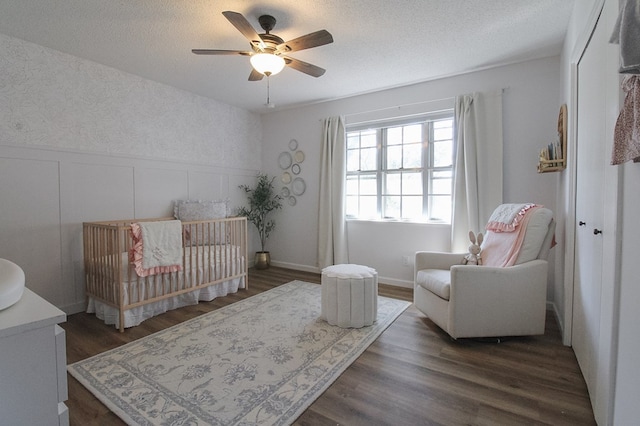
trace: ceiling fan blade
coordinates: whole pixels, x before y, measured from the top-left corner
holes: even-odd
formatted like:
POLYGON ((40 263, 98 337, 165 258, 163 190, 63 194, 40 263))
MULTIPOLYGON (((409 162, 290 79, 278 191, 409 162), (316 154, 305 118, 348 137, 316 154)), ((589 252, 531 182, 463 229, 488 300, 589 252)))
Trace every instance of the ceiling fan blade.
POLYGON ((313 33, 308 34, 283 43, 277 46, 276 51, 279 53, 284 53, 302 50, 329 44, 333 42, 333 37, 327 30, 320 30, 313 33))
POLYGON ((205 49, 192 49, 192 53, 200 55, 238 55, 247 56, 251 55, 251 52, 232 50, 205 49))
POLYGON ((263 77, 264 75, 254 69, 252 69, 248 79, 250 81, 260 81, 263 77))
POLYGON ((307 63, 303 61, 288 57, 284 57, 286 65, 296 70, 304 73, 314 77, 319 77, 323 75, 326 70, 320 67, 307 63))
POLYGON ((249 40, 252 45, 258 46, 260 50, 264 50, 266 46, 258 34, 250 23, 246 19, 242 14, 236 12, 230 11, 223 11, 222 14, 249 40))

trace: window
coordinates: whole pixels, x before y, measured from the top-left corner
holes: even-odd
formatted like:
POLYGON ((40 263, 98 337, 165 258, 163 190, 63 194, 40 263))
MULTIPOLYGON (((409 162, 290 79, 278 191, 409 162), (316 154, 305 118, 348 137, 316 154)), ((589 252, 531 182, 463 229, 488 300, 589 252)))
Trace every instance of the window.
POLYGON ((433 221, 450 223, 452 194, 454 144, 453 139, 453 111, 429 116, 379 124, 375 127, 353 126, 347 129, 346 213, 350 219, 376 219, 403 220, 419 222, 433 221))

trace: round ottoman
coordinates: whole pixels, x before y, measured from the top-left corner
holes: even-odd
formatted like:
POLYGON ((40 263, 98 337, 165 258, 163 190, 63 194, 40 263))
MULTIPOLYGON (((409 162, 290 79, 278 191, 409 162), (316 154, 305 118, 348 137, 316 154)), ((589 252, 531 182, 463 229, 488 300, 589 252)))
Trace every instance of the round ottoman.
POLYGON ((327 267, 322 270, 321 281, 321 319, 325 320, 330 324, 345 328, 359 328, 372 325, 375 321, 377 316, 378 277, 375 269, 365 266, 353 264, 340 264, 327 267))

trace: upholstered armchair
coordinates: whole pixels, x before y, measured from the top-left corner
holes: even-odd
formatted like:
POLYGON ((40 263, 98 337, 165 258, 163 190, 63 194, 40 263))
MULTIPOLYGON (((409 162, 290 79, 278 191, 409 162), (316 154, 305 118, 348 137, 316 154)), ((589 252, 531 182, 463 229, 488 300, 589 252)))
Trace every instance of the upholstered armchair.
MULTIPOLYGON (((416 252, 415 257, 414 288, 414 303, 417 308, 453 338, 484 337, 500 337, 544 334, 545 328, 547 277, 547 257, 552 244, 555 228, 555 222, 549 209, 540 206, 528 209, 526 219, 515 225, 516 229, 507 232, 519 232, 519 237, 512 233, 511 240, 518 240, 518 250, 510 250, 511 261, 506 262, 508 266, 466 265, 461 264, 466 253, 416 252)), ((504 250, 509 234, 488 230, 485 236, 482 255, 501 262, 509 257, 498 251, 504 250)), ((498 208, 494 214, 501 208, 514 205, 503 205, 498 208)), ((524 214, 517 217, 523 220, 524 214)))

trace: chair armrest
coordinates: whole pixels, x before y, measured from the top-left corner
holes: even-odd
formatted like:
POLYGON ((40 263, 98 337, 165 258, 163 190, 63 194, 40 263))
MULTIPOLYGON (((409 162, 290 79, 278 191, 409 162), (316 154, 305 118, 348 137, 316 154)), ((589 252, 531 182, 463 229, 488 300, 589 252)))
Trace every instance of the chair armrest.
POLYGON ((455 253, 437 252, 421 251, 415 253, 414 272, 424 269, 438 269, 449 270, 454 265, 460 265, 466 253, 455 253))
POLYGON ((508 267, 498 267, 467 265, 453 265, 450 267, 451 273, 451 283, 452 297, 454 290, 464 295, 472 294, 476 290, 480 290, 484 293, 494 291, 499 291, 508 290, 512 287, 517 287, 532 284, 538 282, 542 282, 546 283, 547 279, 546 271, 547 267, 547 260, 535 260, 508 267))

